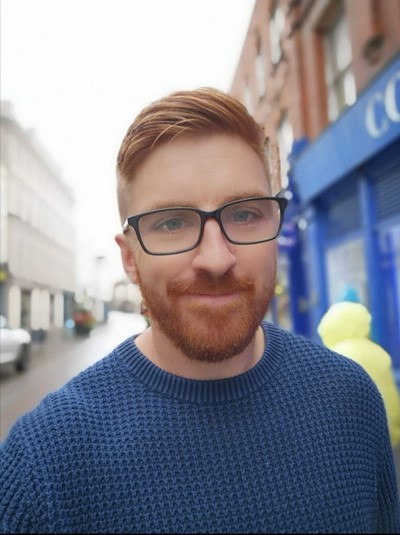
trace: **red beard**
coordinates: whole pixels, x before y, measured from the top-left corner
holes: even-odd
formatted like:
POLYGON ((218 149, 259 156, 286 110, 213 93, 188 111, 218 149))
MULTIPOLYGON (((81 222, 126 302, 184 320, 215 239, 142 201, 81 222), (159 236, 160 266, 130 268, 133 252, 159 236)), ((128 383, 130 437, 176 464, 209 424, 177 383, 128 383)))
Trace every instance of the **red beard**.
POLYGON ((258 295, 253 281, 246 279, 237 279, 231 272, 216 280, 203 272, 191 281, 172 281, 167 284, 167 299, 163 298, 139 276, 139 285, 153 323, 190 359, 203 362, 220 362, 231 358, 239 354, 250 344, 261 321, 265 315, 275 287, 275 275, 258 295), (201 295, 217 295, 234 294, 234 298, 227 303, 212 305, 202 302, 194 296, 201 295))

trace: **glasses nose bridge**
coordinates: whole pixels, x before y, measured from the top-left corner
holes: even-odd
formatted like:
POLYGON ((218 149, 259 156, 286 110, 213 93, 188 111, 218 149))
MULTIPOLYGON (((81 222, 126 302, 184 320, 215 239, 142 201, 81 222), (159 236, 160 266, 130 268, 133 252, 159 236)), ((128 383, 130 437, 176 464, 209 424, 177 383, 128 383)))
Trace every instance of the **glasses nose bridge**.
POLYGON ((225 231, 224 230, 221 216, 221 212, 223 208, 217 208, 217 209, 210 211, 205 211, 201 210, 199 211, 201 218, 201 223, 200 240, 202 239, 204 231, 205 223, 210 219, 214 219, 218 224, 223 235, 225 235, 225 231))

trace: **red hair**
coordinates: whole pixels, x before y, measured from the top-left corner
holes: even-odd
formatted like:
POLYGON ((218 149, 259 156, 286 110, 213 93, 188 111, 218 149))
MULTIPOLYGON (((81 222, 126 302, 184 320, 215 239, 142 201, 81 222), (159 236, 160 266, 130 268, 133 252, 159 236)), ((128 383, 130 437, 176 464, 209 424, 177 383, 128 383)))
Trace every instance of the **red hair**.
POLYGON ((117 159, 118 198, 120 210, 123 203, 124 189, 134 178, 135 172, 140 164, 160 145, 172 140, 178 136, 195 137, 217 134, 225 134, 234 136, 239 138, 252 147, 264 165, 268 178, 270 173, 264 133, 263 129, 254 119, 240 102, 231 96, 213 88, 200 88, 195 90, 179 91, 154 102, 142 110, 129 128, 122 142, 117 159))

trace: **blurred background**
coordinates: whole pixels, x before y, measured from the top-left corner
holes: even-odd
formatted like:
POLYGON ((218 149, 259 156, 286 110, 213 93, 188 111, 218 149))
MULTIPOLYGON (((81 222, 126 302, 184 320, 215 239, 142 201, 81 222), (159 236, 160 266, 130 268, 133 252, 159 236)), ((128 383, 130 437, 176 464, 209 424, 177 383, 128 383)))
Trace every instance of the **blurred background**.
POLYGON ((177 89, 211 86, 229 92, 243 102, 281 150, 281 182, 274 184, 290 201, 279 242, 278 281, 268 320, 319 342, 317 327, 322 316, 333 302, 348 300, 366 304, 372 316, 371 338, 391 354, 395 379, 400 385, 400 2, 396 0, 120 0, 1 0, 1 209, 0 306, 3 348, 7 337, 8 356, 2 356, 1 395, 1 439, 16 418, 95 359, 100 358, 121 339, 146 327, 140 312, 141 296, 123 273, 114 236, 120 229, 115 192, 115 162, 120 143, 136 114, 148 103, 177 89))

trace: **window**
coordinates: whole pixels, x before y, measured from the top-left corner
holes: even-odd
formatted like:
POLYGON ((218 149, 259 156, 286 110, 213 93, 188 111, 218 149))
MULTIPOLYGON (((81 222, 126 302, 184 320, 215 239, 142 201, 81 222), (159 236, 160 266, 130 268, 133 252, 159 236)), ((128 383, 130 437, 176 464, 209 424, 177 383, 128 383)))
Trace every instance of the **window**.
POLYGON ((13 215, 20 216, 20 198, 19 193, 20 183, 9 174, 9 186, 10 190, 9 205, 9 213, 13 215))
POLYGON ((246 80, 246 84, 244 90, 244 103, 249 113, 251 114, 254 112, 254 108, 253 103, 252 94, 250 86, 248 80, 246 80))
POLYGON ((334 22, 324 33, 325 71, 325 79, 327 88, 328 116, 330 121, 336 120, 340 113, 345 107, 353 104, 356 99, 356 89, 354 76, 351 70, 352 52, 347 20, 342 10, 334 22))
POLYGON ((264 97, 265 93, 265 78, 264 59, 261 39, 258 35, 257 43, 257 47, 256 66, 255 64, 256 70, 256 74, 258 85, 258 92, 260 100, 264 97))
POLYGON ((365 260, 365 244, 361 238, 349 239, 328 247, 326 255, 329 304, 340 301, 348 288, 353 288, 357 293, 362 303, 368 305, 368 301, 367 278, 365 260))
POLYGON ((282 56, 281 42, 285 24, 285 19, 283 11, 281 7, 279 6, 277 1, 274 1, 273 7, 270 18, 269 24, 270 46, 270 55, 272 64, 277 64, 280 60, 282 56))
POLYGON ((293 139, 293 133, 292 128, 287 118, 287 113, 285 112, 282 116, 281 120, 278 127, 278 141, 280 154, 281 170, 281 184, 284 189, 288 186, 288 179, 289 165, 288 158, 290 154, 292 149, 293 139))

